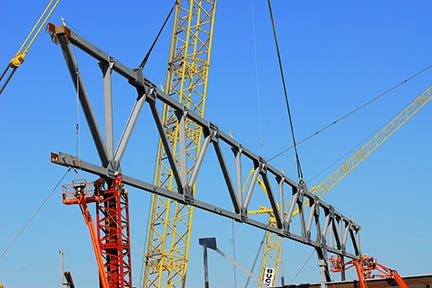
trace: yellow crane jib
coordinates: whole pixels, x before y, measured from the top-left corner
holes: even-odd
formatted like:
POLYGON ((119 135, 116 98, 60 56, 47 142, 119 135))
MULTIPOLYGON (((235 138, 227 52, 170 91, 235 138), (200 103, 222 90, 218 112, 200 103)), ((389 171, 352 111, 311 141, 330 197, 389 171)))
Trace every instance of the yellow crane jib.
POLYGON ((58 4, 61 0, 50 0, 40 16, 16 53, 8 63, 0 76, 0 95, 6 87, 9 82, 14 74, 16 70, 24 61, 26 55, 37 37, 58 4))
POLYGON ((366 158, 371 154, 391 136, 410 119, 424 106, 432 99, 432 84, 398 114, 389 123, 354 154, 320 184, 316 187, 312 187, 311 192, 321 197, 329 191, 366 158))
MULTIPOLYGON (((420 110, 432 99, 432 85, 426 89, 389 122, 389 123, 347 160, 321 183, 316 186, 312 186, 310 192, 321 198, 342 180, 346 176, 381 145, 420 110)), ((267 232, 262 260, 260 275, 262 280, 265 272, 268 267, 273 268, 273 273, 276 274, 281 255, 281 250, 282 238, 267 232)), ((248 211, 249 214, 256 214, 269 213, 269 225, 275 225, 274 214, 272 208, 260 207, 260 209, 255 211, 248 211)), ((267 193, 266 188, 259 177, 257 180, 264 192, 267 193)), ((250 180, 250 175, 254 174, 254 169, 252 169, 246 181, 247 184, 250 180)), ((298 207, 292 214, 293 217, 299 213, 298 207)), ((272 279, 275 281, 276 277, 272 279)))

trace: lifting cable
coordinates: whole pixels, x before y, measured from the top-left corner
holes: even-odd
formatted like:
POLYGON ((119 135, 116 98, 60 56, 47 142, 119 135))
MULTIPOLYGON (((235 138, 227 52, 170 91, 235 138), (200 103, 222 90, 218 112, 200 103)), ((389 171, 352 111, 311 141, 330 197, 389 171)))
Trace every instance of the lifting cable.
POLYGON ((60 179, 52 190, 47 196, 40 206, 39 206, 27 222, 12 240, 0 255, 0 261, 3 257, 28 227, 35 218, 40 211, 45 205, 57 188, 62 182, 63 180, 66 176, 71 170, 71 168, 68 168, 68 169, 65 173, 60 179))
POLYGON ((288 116, 291 130, 291 134, 296 157, 297 169, 298 176, 300 181, 303 179, 303 175, 302 171, 299 157, 298 153, 293 124, 288 98, 286 86, 285 81, 280 53, 279 48, 274 20, 272 11, 271 2, 272 1, 268 0, 268 5, 272 26, 274 39, 277 52, 278 59, 281 77, 284 93, 288 116))
POLYGON ((138 69, 140 71, 142 71, 145 66, 152 51, 161 34, 169 19, 171 15, 174 10, 175 6, 179 4, 177 0, 173 2, 175 3, 174 4, 170 10, 160 29, 151 46, 147 52, 140 65, 138 69))
POLYGON ((251 8, 252 14, 252 18, 253 40, 254 56, 255 70, 255 80, 257 99, 258 120, 259 136, 259 147, 261 148, 263 145, 262 121, 261 104, 259 85, 259 77, 258 64, 256 36, 256 28, 255 11, 254 0, 252 0, 252 10, 251 8))
MULTIPOLYGON (((76 122, 75 128, 76 136, 76 157, 80 158, 80 84, 80 73, 78 68, 77 69, 75 72, 76 74, 76 122)), ((76 67, 78 67, 78 66, 78 63, 76 63, 76 67)))
POLYGON ((358 151, 362 145, 363 144, 367 142, 379 132, 383 128, 378 128, 371 133, 351 149, 339 157, 328 166, 321 171, 321 172, 309 179, 308 178, 308 182, 312 182, 313 181, 324 173, 329 170, 341 161, 351 155, 354 155, 355 151, 358 151))
POLYGON ((314 249, 303 265, 299 270, 294 276, 291 281, 291 283, 294 283, 295 280, 305 267, 306 265, 309 261, 313 255, 315 251, 314 249))
MULTIPOLYGON (((259 248, 256 255, 255 256, 251 269, 251 271, 252 273, 255 269, 256 264, 259 256, 261 255, 261 251, 267 235, 267 232, 264 232, 263 238, 260 243, 259 248)), ((245 284, 244 288, 247 288, 249 284, 251 278, 249 275, 245 284)))
MULTIPOLYGON (((297 143, 297 146, 313 137, 336 124, 341 121, 362 109, 389 93, 396 89, 405 84, 409 81, 430 69, 432 65, 430 65, 425 68, 415 73, 406 79, 402 81, 396 85, 386 90, 365 103, 361 105, 332 122, 308 136, 303 139, 297 143)), ((270 161, 278 157, 287 152, 296 147, 294 145, 280 152, 267 160, 270 161)))

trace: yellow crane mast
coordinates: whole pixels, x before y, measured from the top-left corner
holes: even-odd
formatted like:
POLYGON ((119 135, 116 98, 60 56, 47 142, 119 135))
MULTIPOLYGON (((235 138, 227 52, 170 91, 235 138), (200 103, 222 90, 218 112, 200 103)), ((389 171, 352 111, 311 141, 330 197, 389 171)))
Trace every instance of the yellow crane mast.
POLYGON ((26 56, 30 48, 39 34, 56 7, 61 0, 50 0, 40 16, 27 36, 20 47, 17 52, 7 65, 0 76, 0 95, 6 87, 18 67, 23 63, 26 56))
MULTIPOLYGON (((311 188, 311 192, 321 198, 328 192, 364 160, 370 155, 391 136, 428 103, 432 98, 432 84, 398 114, 381 130, 365 144, 320 184, 311 188)), ((276 276, 281 256, 281 252, 282 238, 267 231, 265 239, 265 243, 260 271, 260 279, 263 279, 267 268, 271 268, 276 276)), ((261 207, 261 210, 251 211, 247 213, 254 214, 269 213, 270 217, 269 224, 274 226, 275 222, 270 208, 261 207)), ((259 178, 260 185, 265 192, 265 187, 259 178)), ((297 215, 298 210, 292 214, 297 215)), ((274 277, 274 282, 277 277, 274 277)))
MULTIPOLYGON (((216 0, 183 0, 177 1, 176 5, 166 85, 166 93, 175 97, 191 111, 201 117, 204 116, 208 75, 216 4, 216 0)), ((144 271, 144 287, 185 287, 193 212, 193 207, 184 205, 172 200, 154 194, 152 201, 144 271)), ((202 132, 201 128, 186 120, 186 143, 178 143, 179 131, 178 126, 179 120, 174 112, 165 105, 162 118, 172 150, 174 154, 176 163, 181 168, 183 180, 188 178, 199 154, 202 132), (186 150, 186 159, 181 159, 180 151, 182 144, 186 150)), ((155 176, 155 184, 173 191, 176 184, 162 145, 160 143, 155 176)))

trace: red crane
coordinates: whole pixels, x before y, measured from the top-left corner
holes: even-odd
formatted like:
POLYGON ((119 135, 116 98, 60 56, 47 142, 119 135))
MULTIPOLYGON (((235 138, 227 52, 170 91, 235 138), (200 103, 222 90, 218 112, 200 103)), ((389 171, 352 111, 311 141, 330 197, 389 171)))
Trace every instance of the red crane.
POLYGON ((67 205, 78 204, 80 208, 85 222, 88 227, 90 234, 98 268, 100 282, 102 288, 132 288, 131 264, 130 251, 130 234, 129 227, 128 198, 127 192, 123 187, 121 175, 117 174, 115 179, 106 179, 101 178, 94 182, 88 182, 82 179, 75 180, 70 184, 63 185, 62 189, 63 203, 67 205), (96 203, 96 229, 87 204, 89 203, 96 203))
POLYGON ((331 268, 331 272, 341 272, 349 269, 355 267, 359 280, 360 288, 367 288, 366 279, 371 279, 375 277, 384 278, 393 278, 401 288, 408 288, 408 286, 400 275, 396 271, 389 268, 377 262, 377 259, 373 257, 367 255, 363 255, 358 259, 354 259, 344 263, 341 257, 334 258, 334 256, 330 257, 331 268), (374 269, 377 273, 378 274, 373 274, 374 269))

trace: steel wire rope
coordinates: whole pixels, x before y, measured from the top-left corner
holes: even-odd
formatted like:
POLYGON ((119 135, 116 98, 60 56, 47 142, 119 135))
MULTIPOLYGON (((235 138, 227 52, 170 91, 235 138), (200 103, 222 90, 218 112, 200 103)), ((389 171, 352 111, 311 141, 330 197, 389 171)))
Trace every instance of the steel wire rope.
POLYGON ((380 128, 376 129, 361 141, 356 145, 348 151, 339 157, 328 166, 316 175, 307 181, 310 182, 314 180, 320 176, 334 166, 340 161, 346 157, 346 156, 350 155, 360 147, 361 147, 362 144, 366 142, 379 132, 383 128, 380 128))
MULTIPOLYGON (((256 254, 251 268, 251 269, 252 274, 254 270, 259 256, 261 253, 262 248, 266 238, 267 234, 267 232, 264 232, 263 238, 260 243, 258 250, 256 254)), ((246 280, 244 288, 247 288, 249 284, 251 278, 252 277, 248 276, 247 281, 246 280)))
POLYGON ((252 0, 251 3, 252 8, 251 10, 252 18, 253 40, 254 61, 255 65, 255 80, 257 99, 258 124, 259 134, 259 147, 260 149, 263 145, 262 120, 261 105, 260 93, 259 84, 259 74, 258 63, 256 37, 256 28, 255 21, 256 23, 254 0, 252 0))
MULTIPOLYGON (((139 67, 138 68, 139 72, 143 70, 158 40, 174 10, 175 6, 179 4, 178 0, 175 0, 173 5, 170 10, 162 25, 153 42, 143 59, 139 67)), ((140 275, 144 275, 144 268, 146 253, 145 255, 145 250, 141 250, 142 260, 141 262, 140 275)), ((149 203, 149 207, 147 221, 147 226, 145 227, 149 227, 150 217, 151 219, 151 200, 149 203)), ((140 287, 143 287, 143 283, 144 277, 140 277, 140 287)), ((145 239, 147 240, 149 232, 147 228, 145 234, 145 239)), ((144 241, 144 249, 146 249, 146 241, 144 241)))
MULTIPOLYGON (((406 79, 402 81, 381 93, 376 96, 370 100, 361 105, 340 117, 323 127, 324 128, 319 129, 310 135, 304 138, 297 143, 297 146, 301 144, 331 127, 348 117, 369 105, 377 100, 382 97, 388 94, 394 90, 405 84, 409 81, 423 73, 432 68, 432 64, 415 73, 406 79)), ((282 155, 292 149, 295 146, 293 145, 282 151, 272 157, 267 159, 268 162, 282 155)))
POLYGON ((271 21, 274 39, 276 48, 279 66, 284 93, 285 101, 286 106, 289 120, 290 127, 294 150, 295 150, 295 154, 297 167, 297 171, 300 182, 301 181, 303 180, 303 175, 300 162, 295 135, 294 131, 293 122, 290 109, 287 92, 285 80, 282 63, 279 47, 277 38, 276 29, 275 25, 272 11, 271 2, 272 1, 268 0, 268 5, 271 21))
POLYGON ((307 263, 308 263, 315 251, 313 250, 312 252, 305 262, 299 270, 294 276, 291 281, 293 284, 294 282, 294 281, 297 277, 302 271, 305 267, 307 263))
MULTIPOLYGON (((80 153, 80 98, 79 100, 80 88, 79 82, 80 76, 79 69, 77 68, 76 72, 75 70, 76 78, 76 125, 75 129, 76 131, 76 157, 78 157, 79 159, 80 153)), ((78 67, 78 63, 76 63, 76 67, 78 67)))
POLYGON ((0 261, 8 251, 18 239, 24 232, 33 221, 37 215, 45 205, 66 176, 69 172, 70 172, 71 168, 68 168, 68 169, 65 173, 60 179, 54 187, 41 204, 32 215, 30 218, 17 234, 11 241, 0 255, 0 261))
POLYGON ((178 1, 176 0, 173 5, 163 23, 160 29, 151 46, 147 52, 140 65, 138 69, 140 71, 142 71, 145 66, 152 51, 158 40, 168 21, 175 7, 178 3, 178 1))

